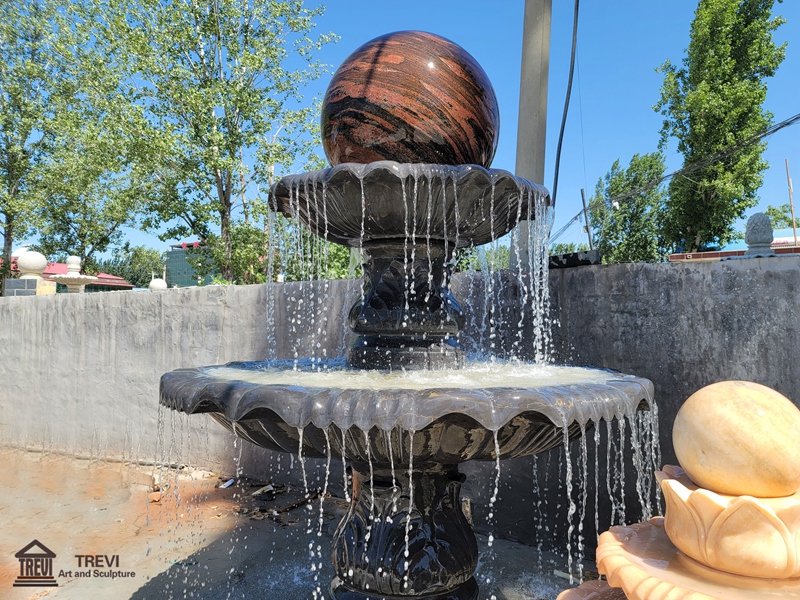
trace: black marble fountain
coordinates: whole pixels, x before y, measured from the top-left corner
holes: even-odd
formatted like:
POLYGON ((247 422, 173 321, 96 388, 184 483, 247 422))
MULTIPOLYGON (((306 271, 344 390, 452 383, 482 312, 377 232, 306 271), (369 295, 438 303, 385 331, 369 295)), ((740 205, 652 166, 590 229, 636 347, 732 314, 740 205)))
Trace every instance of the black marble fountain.
POLYGON ((351 466, 352 501, 334 536, 333 559, 336 576, 329 588, 335 600, 422 598, 430 600, 476 600, 477 539, 461 508, 459 463, 470 460, 497 460, 541 453, 569 441, 600 421, 623 418, 652 405, 653 387, 648 380, 605 370, 514 362, 471 362, 457 343, 465 320, 462 308, 450 289, 456 249, 483 245, 507 234, 521 220, 542 219, 551 208, 546 188, 490 167, 495 150, 499 123, 496 99, 485 72, 465 50, 440 36, 414 31, 384 35, 358 48, 337 71, 327 90, 322 117, 323 146, 332 168, 284 177, 271 189, 271 208, 300 221, 319 237, 358 249, 363 257, 363 295, 348 314, 354 337, 345 366, 321 368, 319 362, 275 361, 176 370, 161 377, 161 404, 191 414, 206 413, 240 437, 265 448, 313 457, 337 457, 351 466))

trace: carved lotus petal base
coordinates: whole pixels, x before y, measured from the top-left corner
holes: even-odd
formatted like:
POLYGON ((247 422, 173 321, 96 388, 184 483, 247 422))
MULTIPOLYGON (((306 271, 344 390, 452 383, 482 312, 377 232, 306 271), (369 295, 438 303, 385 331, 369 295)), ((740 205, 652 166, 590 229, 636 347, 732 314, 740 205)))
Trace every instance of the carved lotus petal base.
POLYGON ((751 496, 730 496, 715 493, 695 485, 680 467, 666 465, 663 471, 655 472, 665 496, 666 507, 665 526, 667 535, 679 550, 699 563, 726 572, 742 576, 779 579, 800 578, 800 493, 782 498, 755 498, 751 496))
MULTIPOLYGON (((388 596, 380 594, 371 594, 367 592, 351 589, 337 577, 332 582, 330 587, 331 595, 334 600, 400 600, 404 598, 410 598, 407 596, 388 596)), ((432 596, 426 596, 421 600, 477 600, 479 592, 478 586, 474 578, 471 579, 456 589, 440 595, 432 596)))
POLYGON ((583 583, 578 587, 566 590, 557 596, 557 600, 628 600, 621 589, 610 587, 607 582, 603 580, 591 580, 583 583))
POLYGON ((610 586, 623 589, 628 600, 764 600, 768 598, 800 599, 800 579, 767 579, 738 576, 705 567, 682 554, 669 539, 665 530, 663 517, 655 517, 651 521, 624 527, 614 527, 600 536, 596 557, 599 572, 605 575, 610 586))
POLYGON ((332 585, 333 597, 339 600, 367 600, 373 598, 424 598, 432 600, 472 600, 477 597, 478 589, 473 577, 478 557, 477 543, 473 532, 461 509, 460 488, 464 478, 455 466, 428 464, 417 470, 372 469, 367 465, 355 464, 353 470, 352 499, 349 509, 337 528, 333 541, 333 559, 336 579, 332 585))

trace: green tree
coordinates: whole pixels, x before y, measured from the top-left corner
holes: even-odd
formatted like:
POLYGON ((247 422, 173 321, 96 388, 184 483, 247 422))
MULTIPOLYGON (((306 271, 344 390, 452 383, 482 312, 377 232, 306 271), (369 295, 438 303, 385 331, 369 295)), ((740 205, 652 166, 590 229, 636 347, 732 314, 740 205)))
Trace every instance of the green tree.
POLYGON ((777 207, 770 205, 769 204, 765 212, 771 220, 772 226, 774 229, 793 228, 792 212, 790 204, 787 203, 777 207))
POLYGON ((64 76, 50 102, 53 114, 47 125, 42 143, 46 150, 36 182, 42 199, 39 209, 39 249, 49 256, 65 253, 79 256, 86 268, 91 269, 95 257, 121 241, 123 226, 136 226, 143 209, 143 200, 152 190, 154 177, 142 158, 148 157, 158 135, 138 109, 119 93, 123 73, 113 61, 108 61, 101 48, 94 43, 94 25, 84 5, 73 1, 59 12, 58 34, 52 50, 63 65, 64 76))
POLYGON ((471 270, 480 271, 496 271, 510 268, 510 262, 511 250, 509 246, 495 243, 479 246, 481 247, 459 249, 456 253, 456 272, 471 270))
POLYGON ((115 130, 108 116, 89 118, 86 111, 64 111, 59 118, 70 122, 59 126, 59 134, 48 143, 50 150, 43 164, 38 184, 43 200, 39 208, 40 237, 36 247, 48 257, 64 253, 80 256, 85 268, 91 269, 96 256, 121 241, 124 226, 135 226, 143 207, 142 197, 148 188, 148 175, 139 173, 140 169, 131 155, 130 140, 127 133, 115 130))
POLYGON ((154 276, 162 277, 165 264, 164 254, 155 249, 144 246, 130 246, 129 242, 123 245, 116 249, 110 259, 102 259, 95 261, 96 272, 103 272, 121 277, 136 287, 147 287, 154 276))
POLYGON ((56 15, 56 5, 48 0, 8 0, 3 2, 3 9, 0 18, 0 235, 4 241, 0 267, 0 296, 4 289, 4 280, 10 273, 12 246, 15 241, 23 238, 35 229, 37 209, 42 202, 35 180, 38 167, 44 155, 43 133, 52 114, 50 100, 58 80, 62 77, 61 64, 54 59, 52 50, 54 42, 53 22, 56 15))
MULTIPOLYGON (((351 265, 350 251, 348 247, 326 241, 313 234, 304 227, 279 215, 273 215, 274 222, 271 227, 264 228, 252 222, 234 221, 231 228, 233 249, 230 278, 221 277, 217 268, 222 258, 223 246, 217 243, 204 244, 186 256, 199 277, 213 276, 218 283, 231 284, 251 284, 277 280, 280 275, 284 281, 296 281, 316 279, 337 279, 359 276, 360 268, 356 265, 351 265)), ((266 204, 255 200, 252 204, 256 221, 266 209, 266 204)), ((212 241, 216 235, 211 234, 212 241)))
POLYGON ((776 46, 771 33, 785 21, 779 17, 772 18, 773 0, 700 0, 692 23, 688 51, 680 69, 667 61, 658 70, 664 74, 660 100, 655 107, 665 117, 660 147, 664 149, 670 137, 675 137, 686 166, 740 146, 721 160, 709 164, 689 177, 675 177, 670 184, 663 232, 668 243, 677 248, 693 251, 724 244, 737 237, 733 224, 744 215, 745 210, 758 204, 758 192, 767 164, 762 158, 765 142, 751 143, 752 137, 769 126, 772 115, 762 108, 767 89, 766 79, 773 75, 785 56, 785 45, 776 46))
POLYGON ((230 259, 230 271, 227 277, 220 277, 218 265, 225 260, 223 245, 219 243, 219 236, 210 232, 201 247, 187 254, 187 260, 201 279, 209 275, 218 278, 221 283, 232 284, 243 284, 262 283, 266 281, 267 265, 266 260, 269 244, 269 233, 262 227, 240 221, 232 221, 230 230, 232 253, 230 259))
POLYGON ((165 0, 111 0, 97 4, 93 20, 96 25, 96 45, 128 75, 119 92, 141 110, 147 120, 161 131, 160 139, 154 140, 150 164, 159 183, 147 199, 150 216, 144 224, 154 228, 166 223, 161 239, 197 236, 209 249, 223 279, 235 280, 234 220, 241 217, 245 233, 252 218, 247 196, 256 184, 269 185, 276 167, 287 170, 315 147, 310 133, 316 126, 318 106, 302 106, 302 86, 321 75, 325 67, 313 58, 314 51, 335 38, 330 34, 311 37, 315 19, 324 9, 306 9, 300 0, 247 2, 235 0, 206 0, 176 3, 165 0), (247 162, 257 157, 257 166, 249 170, 247 162))
POLYGON ((549 249, 549 256, 555 256, 579 252, 584 252, 589 250, 588 244, 582 243, 578 244, 572 243, 562 243, 553 244, 549 249))
POLYGON ((664 253, 660 239, 659 223, 661 219, 665 194, 659 187, 650 187, 650 182, 660 179, 663 175, 665 168, 663 155, 659 152, 633 156, 627 168, 623 169, 618 158, 613 164, 609 172, 598 181, 595 192, 590 201, 592 221, 595 232, 596 248, 601 252, 604 263, 641 262, 659 262, 664 253))
POLYGON ((59 0, 36 0, 32 2, 7 2, 0 23, 0 167, 0 206, 6 266, 14 239, 35 232, 40 236, 36 247, 51 256, 76 253, 90 270, 93 255, 106 250, 119 239, 121 226, 134 224, 143 186, 149 177, 147 169, 136 169, 132 157, 136 150, 149 147, 141 127, 147 123, 128 106, 118 94, 118 75, 96 46, 81 4, 59 0))
POLYGON ((273 281, 280 273, 286 281, 296 281, 314 279, 337 279, 361 276, 361 265, 352 263, 350 247, 328 242, 316 236, 303 226, 280 215, 275 215, 271 230, 272 242, 269 247, 272 254, 272 275, 273 281))

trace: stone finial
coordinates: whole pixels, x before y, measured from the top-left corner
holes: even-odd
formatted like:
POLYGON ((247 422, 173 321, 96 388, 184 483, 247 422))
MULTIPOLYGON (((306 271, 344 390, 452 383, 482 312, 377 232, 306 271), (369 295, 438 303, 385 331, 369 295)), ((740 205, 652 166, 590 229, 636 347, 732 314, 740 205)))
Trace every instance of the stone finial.
POLYGON ((749 218, 746 227, 745 240, 748 246, 744 256, 773 256, 771 245, 773 238, 773 232, 770 219, 765 213, 756 213, 749 218))
POLYGON ((47 266, 47 260, 45 256, 38 252, 29 250, 21 254, 17 259, 17 267, 21 273, 20 279, 40 279, 47 266))
POLYGON ((77 256, 69 256, 66 260, 67 268, 67 272, 71 274, 76 274, 80 273, 81 269, 81 259, 77 256))
POLYGON ((166 268, 164 268, 163 278, 156 278, 154 271, 151 271, 151 281, 148 286, 148 289, 151 291, 164 290, 169 288, 166 282, 166 268))

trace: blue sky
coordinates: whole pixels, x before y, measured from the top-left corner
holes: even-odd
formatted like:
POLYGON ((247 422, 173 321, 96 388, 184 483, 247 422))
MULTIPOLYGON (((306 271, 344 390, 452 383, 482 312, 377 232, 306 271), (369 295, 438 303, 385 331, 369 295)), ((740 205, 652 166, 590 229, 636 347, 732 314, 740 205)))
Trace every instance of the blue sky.
MULTIPOLYGON (((654 69, 668 59, 679 64, 689 41, 689 28, 698 1, 586 0, 581 3, 576 72, 562 155, 554 232, 581 210, 580 189, 593 193, 597 179, 605 174, 617 157, 626 165, 632 155, 656 150, 662 118, 650 107, 657 102, 662 77, 654 69)), ((480 62, 492 82, 499 101, 501 121, 499 143, 493 166, 513 171, 515 163, 524 0, 496 0, 493 4, 471 0, 408 0, 388 2, 372 0, 329 0, 325 15, 318 19, 318 32, 333 31, 341 37, 338 43, 326 46, 317 56, 335 69, 356 47, 377 36, 396 30, 417 29, 439 34, 461 45, 480 62)), ((553 4, 546 166, 545 187, 552 188, 554 158, 567 81, 574 2, 555 0, 553 4)), ((786 59, 770 83, 766 106, 778 122, 800 112, 800 1, 787 0, 775 8, 788 21, 775 33, 778 43, 789 40, 786 59)), ((771 167, 765 174, 760 206, 751 212, 788 202, 784 159, 788 159, 795 178, 800 183, 800 124, 772 135, 766 157, 771 167)), ((166 249, 169 243, 148 235, 130 231, 131 242, 166 249)), ((558 242, 586 242, 586 235, 574 224, 558 242)), ((672 143, 667 154, 668 171, 679 169, 683 161, 672 143)), ((324 95, 330 75, 308 87, 307 98, 324 95)))

